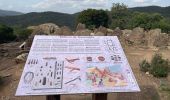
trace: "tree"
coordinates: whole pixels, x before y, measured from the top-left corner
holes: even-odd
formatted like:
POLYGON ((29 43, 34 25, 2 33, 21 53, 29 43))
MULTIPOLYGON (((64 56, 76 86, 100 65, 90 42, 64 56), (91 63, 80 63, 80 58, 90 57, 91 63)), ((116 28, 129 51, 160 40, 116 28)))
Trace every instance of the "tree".
POLYGON ((156 13, 152 14, 145 13, 141 13, 137 12, 139 13, 135 13, 133 18, 132 19, 131 27, 133 28, 136 27, 141 27, 145 29, 146 30, 148 30, 156 28, 161 28, 159 26, 160 22, 164 19, 162 15, 161 17, 161 15, 156 13))
POLYGON ((113 5, 111 9, 111 13, 109 14, 111 14, 112 22, 110 26, 110 27, 114 29, 114 28, 118 27, 122 29, 126 28, 128 24, 129 20, 131 16, 131 14, 127 7, 127 6, 122 3, 123 4, 117 3, 113 3, 113 5))
POLYGON ((13 29, 12 28, 5 25, 0 25, 0 43, 8 42, 13 40, 17 37, 13 34, 13 29))
POLYGON ((32 30, 18 27, 15 27, 14 29, 14 33, 17 37, 17 39, 22 40, 24 40, 28 38, 28 37, 32 32, 32 30))
POLYGON ((109 16, 108 15, 106 11, 102 10, 90 9, 89 9, 82 11, 79 15, 77 20, 78 20, 79 23, 82 23, 86 25, 86 27, 91 29, 94 28, 98 28, 100 26, 108 27, 109 16))

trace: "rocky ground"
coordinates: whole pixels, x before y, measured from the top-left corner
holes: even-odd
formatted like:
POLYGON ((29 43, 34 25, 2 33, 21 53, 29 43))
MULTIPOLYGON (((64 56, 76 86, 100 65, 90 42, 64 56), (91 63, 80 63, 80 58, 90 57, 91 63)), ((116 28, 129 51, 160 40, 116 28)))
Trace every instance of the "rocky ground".
MULTIPOLYGON (((163 57, 166 58, 170 59, 170 50, 166 49, 161 50, 155 49, 142 48, 130 47, 124 47, 124 50, 131 66, 133 71, 141 90, 141 92, 135 93, 112 93, 108 94, 108 100, 170 100, 170 93, 165 91, 160 90, 160 84, 163 83, 169 83, 170 85, 170 74, 167 78, 163 78, 159 79, 152 76, 152 75, 141 72, 139 68, 139 62, 144 59, 150 60, 155 52, 159 52, 162 53, 163 57)), ((0 75, 3 76, 3 85, 0 86, 0 100, 46 100, 45 96, 37 96, 31 97, 33 96, 21 97, 14 97, 18 83, 24 67, 24 62, 22 63, 17 64, 14 59, 17 55, 21 54, 22 53, 18 50, 18 46, 22 43, 9 43, 7 44, 1 44, 0 47, 0 75)), ((89 94, 83 94, 81 95, 64 95, 62 96, 62 100, 91 100, 91 95, 89 94)))

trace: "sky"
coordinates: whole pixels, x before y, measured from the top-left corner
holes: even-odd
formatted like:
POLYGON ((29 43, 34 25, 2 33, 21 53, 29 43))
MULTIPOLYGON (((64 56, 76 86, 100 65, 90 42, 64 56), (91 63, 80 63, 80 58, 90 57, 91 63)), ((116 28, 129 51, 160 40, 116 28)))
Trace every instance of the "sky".
POLYGON ((106 9, 110 10, 111 7, 113 3, 123 3, 129 7, 135 7, 148 6, 155 5, 164 7, 169 6, 170 6, 170 0, 0 0, 0 9, 5 10, 9 10, 21 12, 25 13, 32 12, 40 12, 49 11, 60 12, 73 14, 74 13, 79 12, 88 8, 101 9, 106 9))

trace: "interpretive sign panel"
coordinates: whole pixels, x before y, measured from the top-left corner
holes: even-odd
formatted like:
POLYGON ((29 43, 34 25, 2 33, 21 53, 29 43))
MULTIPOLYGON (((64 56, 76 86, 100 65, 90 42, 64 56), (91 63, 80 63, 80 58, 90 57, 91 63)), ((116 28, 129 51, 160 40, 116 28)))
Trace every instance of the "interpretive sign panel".
POLYGON ((62 94, 66 94, 89 93, 98 93, 121 92, 136 92, 140 90, 122 48, 118 39, 116 36, 35 36, 33 43, 26 62, 20 81, 18 87, 16 94, 17 96, 28 95, 43 95, 62 94))

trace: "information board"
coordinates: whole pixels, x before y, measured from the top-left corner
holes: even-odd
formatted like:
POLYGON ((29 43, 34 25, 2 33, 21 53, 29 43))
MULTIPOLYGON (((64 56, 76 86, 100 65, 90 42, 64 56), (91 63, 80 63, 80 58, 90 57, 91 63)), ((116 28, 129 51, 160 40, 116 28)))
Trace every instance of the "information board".
POLYGON ((16 96, 31 95, 41 95, 64 94, 68 94, 89 93, 98 93, 121 92, 136 92, 140 91, 137 83, 129 64, 125 55, 118 39, 116 36, 44 36, 35 36, 33 42, 32 46, 27 59, 20 81, 16 92, 16 96))

